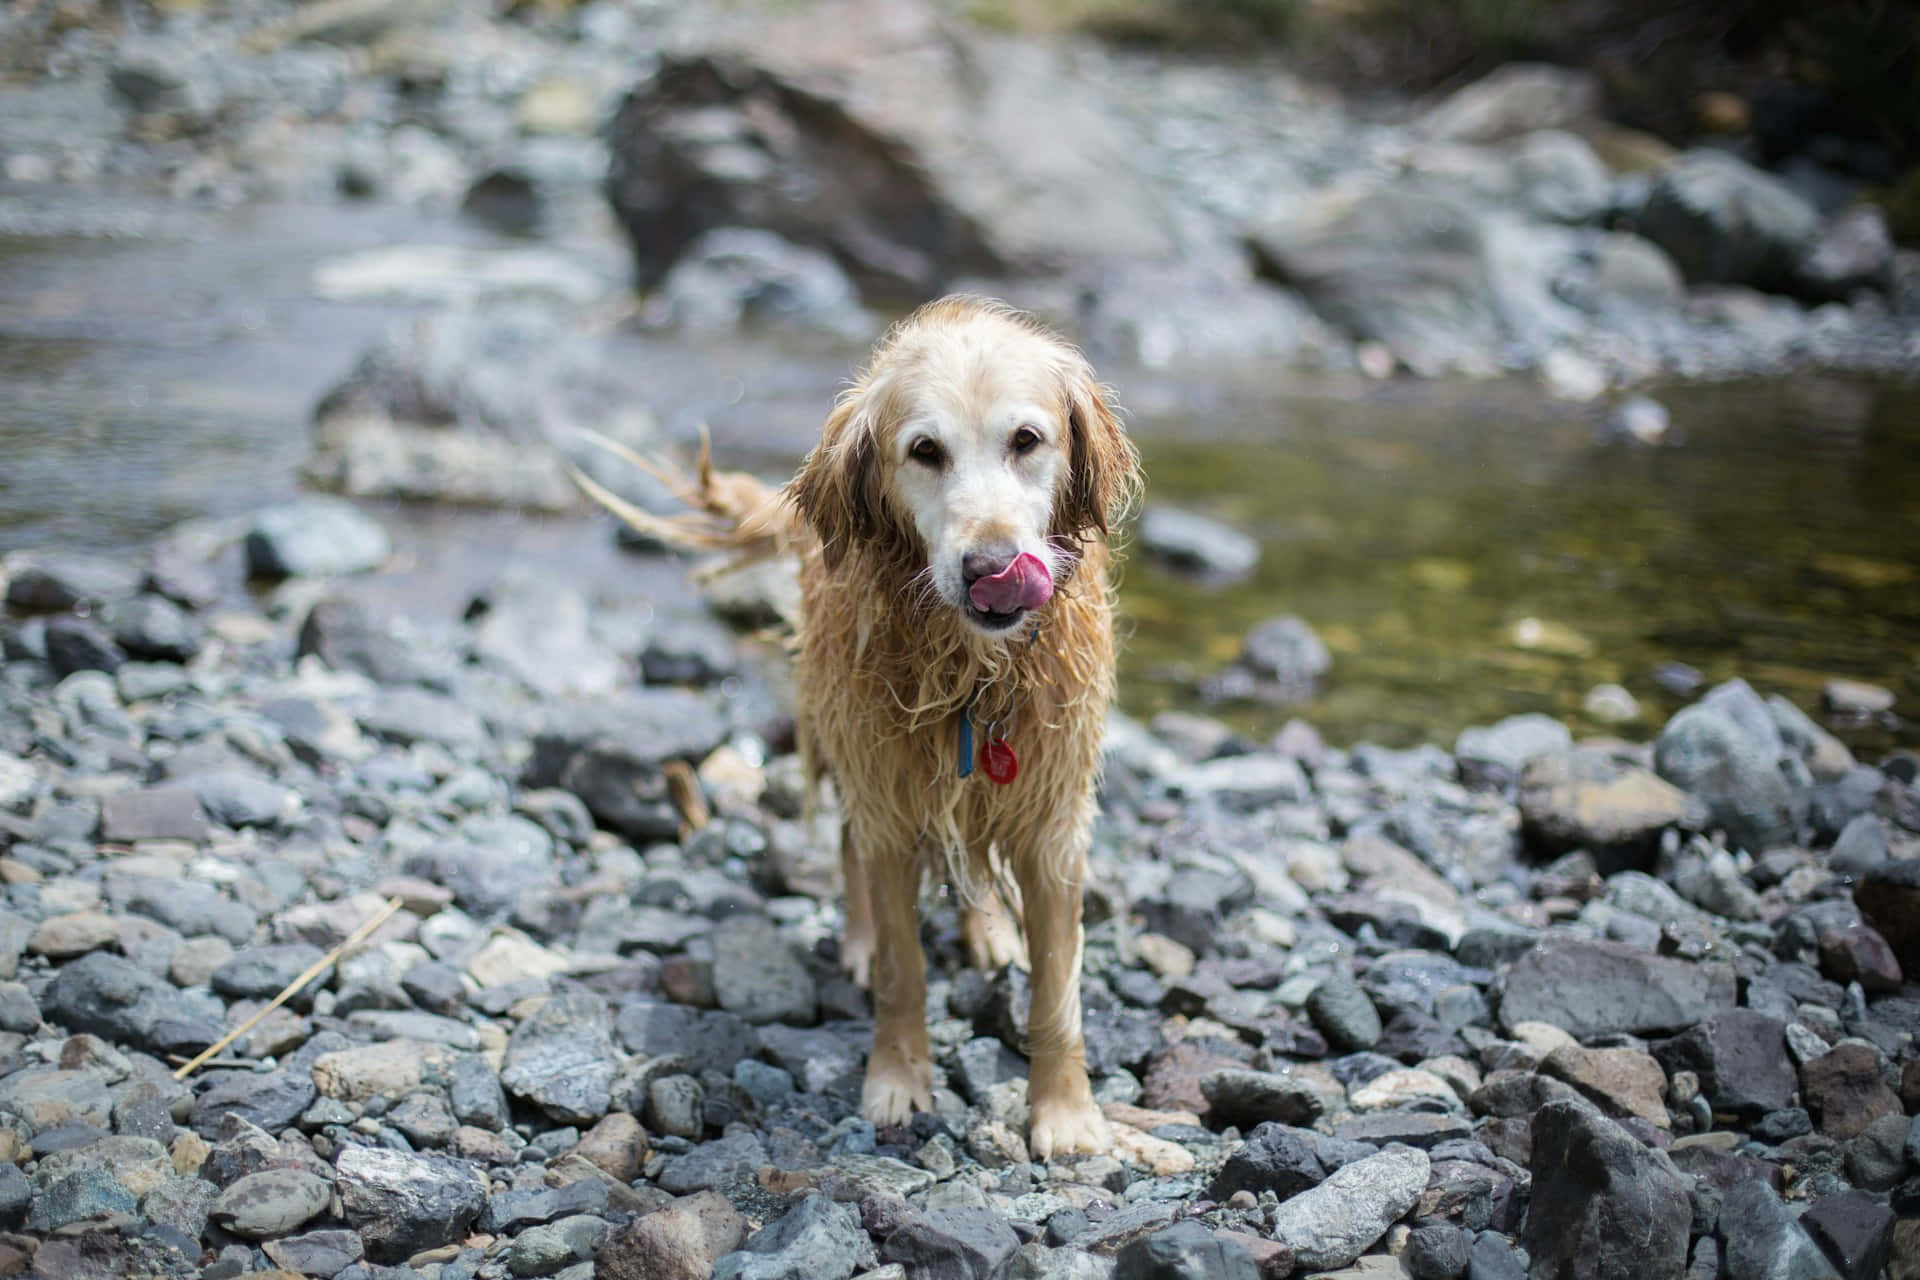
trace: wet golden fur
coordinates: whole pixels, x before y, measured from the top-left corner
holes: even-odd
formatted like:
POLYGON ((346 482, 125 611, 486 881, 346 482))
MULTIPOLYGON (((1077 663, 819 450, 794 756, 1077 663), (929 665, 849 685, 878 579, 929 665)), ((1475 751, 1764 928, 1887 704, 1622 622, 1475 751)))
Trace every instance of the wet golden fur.
MULTIPOLYGON (((976 963, 1001 963, 1017 955, 999 899, 1018 910, 1033 978, 1029 1025, 1031 1146, 1036 1157, 1105 1150, 1110 1139, 1087 1082, 1080 1017, 1081 897, 1106 711, 1113 692, 1115 659, 1106 536, 1138 488, 1138 461, 1089 365, 1075 349, 1016 312, 978 299, 944 298, 894 328, 827 419, 820 442, 785 489, 765 503, 703 466, 702 484, 691 493, 716 539, 798 551, 803 601, 797 623, 796 724, 809 774, 832 778, 841 799, 848 922, 843 954, 851 971, 871 984, 877 1019, 862 1108, 875 1123, 898 1124, 931 1105, 931 1071, 917 907, 923 872, 945 875, 971 904, 967 932, 976 963), (1053 597, 1006 633, 992 634, 937 585, 942 548, 929 548, 909 499, 901 432, 938 414, 972 432, 1003 403, 1019 403, 1058 456, 1034 462, 1030 474, 1051 476, 1051 508, 1040 534, 1055 586, 1053 597), (1000 722, 1021 763, 1012 784, 958 775, 958 717, 972 700, 978 726, 1000 722)), ((996 537, 1022 522, 1006 512, 967 509, 956 516, 967 537, 996 537)))

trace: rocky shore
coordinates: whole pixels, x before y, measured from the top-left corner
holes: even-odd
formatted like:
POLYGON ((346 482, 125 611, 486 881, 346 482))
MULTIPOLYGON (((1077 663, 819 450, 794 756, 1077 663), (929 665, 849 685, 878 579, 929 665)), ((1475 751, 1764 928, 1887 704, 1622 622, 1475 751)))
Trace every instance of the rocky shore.
MULTIPOLYGON (((362 602, 397 562, 386 530, 356 509, 323 498, 270 509, 219 536, 190 526, 134 561, 48 553, 7 557, 0 701, 0 1273, 40 1276, 597 1277, 1288 1277, 1912 1276, 1920 1210, 1920 987, 1920 764, 1909 753, 1863 764, 1801 708, 1736 681, 1709 691, 1646 744, 1584 740, 1538 715, 1465 731, 1450 749, 1332 748, 1299 722, 1261 743, 1192 714, 1112 722, 1088 908, 1087 1041, 1097 1092, 1120 1136, 1113 1155, 1036 1165, 1024 1148, 1023 975, 964 970, 951 901, 929 903, 936 1109, 880 1132, 856 1114, 869 1006, 834 963, 841 913, 829 843, 805 823, 775 659, 710 616, 614 609, 563 583, 510 576, 432 626, 362 602), (393 900, 399 911, 185 1081, 175 1067, 251 1016, 393 900)), ((1829 715, 1885 714, 1877 691, 1836 684, 1829 715)))

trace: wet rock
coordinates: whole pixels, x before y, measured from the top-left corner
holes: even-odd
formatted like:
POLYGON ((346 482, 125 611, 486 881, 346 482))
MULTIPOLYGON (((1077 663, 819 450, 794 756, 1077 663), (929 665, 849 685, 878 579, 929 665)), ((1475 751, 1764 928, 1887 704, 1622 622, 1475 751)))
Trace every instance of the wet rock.
POLYGON ((760 1138, 749 1132, 737 1132, 728 1136, 699 1145, 681 1155, 670 1157, 655 1179, 661 1188, 678 1195, 729 1187, 737 1183, 751 1180, 767 1160, 766 1149, 760 1138))
POLYGON ((714 994, 721 1008, 754 1024, 778 1022, 804 1026, 815 1021, 817 994, 814 978, 776 927, 763 917, 743 915, 722 922, 713 932, 714 970, 714 994))
POLYGON ((461 907, 479 916, 496 916, 544 888, 552 875, 554 852, 552 839, 542 828, 515 815, 502 818, 476 817, 461 826, 458 839, 436 841, 408 857, 402 864, 404 872, 450 888, 461 907))
POLYGON ((472 709, 447 696, 415 688, 385 690, 379 699, 359 712, 358 719, 363 728, 377 737, 404 746, 422 742, 438 744, 463 757, 475 754, 485 745, 486 733, 483 721, 472 709))
POLYGON ((1870 204, 1862 204, 1839 212, 1825 227, 1798 266, 1800 289, 1815 300, 1844 301, 1856 292, 1865 289, 1885 292, 1891 283, 1895 245, 1881 210, 1870 204))
POLYGON ((1889 944, 1878 932, 1862 923, 1821 933, 1819 940, 1822 967, 1827 976, 1842 984, 1857 982, 1870 994, 1898 991, 1902 980, 1902 970, 1889 944))
POLYGON ((1224 583, 1239 580, 1251 574, 1259 560, 1259 545, 1246 535, 1218 521, 1190 512, 1164 507, 1150 507, 1142 514, 1135 531, 1142 553, 1172 569, 1210 583, 1224 583))
POLYGON ((377 567, 392 551, 386 530, 352 504, 336 499, 309 497, 260 511, 255 517, 245 543, 249 573, 266 578, 327 576, 361 572, 377 567))
POLYGON ((1691 1072, 1698 1078, 1700 1090, 1714 1112, 1750 1118, 1780 1111, 1789 1105, 1799 1081, 1786 1052, 1783 1023, 1751 1009, 1730 1009, 1718 1013, 1687 1031, 1654 1047, 1654 1054, 1668 1073, 1691 1072))
POLYGON ((1208 1118, 1217 1125, 1233 1125, 1247 1130, 1269 1121, 1289 1125, 1312 1125, 1328 1109, 1324 1086, 1284 1073, 1229 1069, 1210 1072, 1201 1078, 1200 1089, 1208 1105, 1208 1118))
POLYGON ((1590 1109, 1564 1103, 1550 1103, 1532 1118, 1533 1147, 1529 1166, 1534 1186, 1523 1239, 1532 1259, 1529 1275, 1560 1278, 1605 1277, 1639 1273, 1676 1275, 1685 1269, 1692 1212, 1684 1180, 1663 1155, 1645 1148, 1621 1127, 1590 1109))
POLYGON ((881 1261, 901 1263, 911 1275, 943 1280, 985 1280, 998 1272, 1018 1249, 1021 1241, 1003 1219, 985 1208, 942 1209, 914 1216, 887 1237, 880 1250, 881 1261))
POLYGON ((187 663, 199 652, 204 642, 204 631, 187 613, 164 596, 145 594, 111 608, 105 616, 111 627, 114 640, 131 658, 171 663, 187 663))
POLYGON ((1508 975, 1500 1006, 1500 1020, 1510 1030, 1521 1022, 1540 1021, 1559 1027, 1581 1040, 1621 1031, 1644 1035, 1688 1027, 1735 1003, 1734 973, 1724 965, 1692 963, 1653 955, 1621 944, 1549 935, 1516 961, 1508 975))
POLYGON ((753 1027, 735 1015, 715 1010, 701 1010, 679 1005, 644 1000, 631 1002, 622 1008, 614 1026, 620 1042, 631 1052, 652 1058, 677 1053, 699 1070, 732 1073, 738 1063, 753 1056, 760 1044, 753 1027))
POLYGON ((821 1195, 808 1195, 779 1219, 752 1235, 740 1250, 721 1257, 714 1271, 715 1280, 845 1280, 852 1275, 869 1245, 862 1232, 857 1214, 821 1195))
POLYGON ((223 1189, 212 1205, 211 1217, 221 1228, 248 1239, 263 1239, 285 1235, 324 1211, 332 1199, 333 1186, 325 1179, 303 1170, 282 1168, 265 1170, 241 1177, 223 1189))
POLYGON ((1391 1225, 1414 1206, 1427 1182, 1430 1166, 1426 1153, 1409 1148, 1394 1148, 1343 1166, 1319 1185, 1284 1202, 1273 1216, 1272 1236, 1293 1249, 1299 1267, 1324 1270, 1348 1265, 1382 1236, 1391 1225))
POLYGON ((327 597, 313 604, 302 624, 297 639, 296 654, 301 657, 316 655, 333 670, 359 672, 381 684, 403 685, 425 681, 444 674, 443 667, 356 601, 327 597))
POLYGON ((1414 1280, 1454 1280, 1467 1273, 1470 1263, 1473 1238, 1467 1231, 1449 1222, 1416 1227, 1409 1235, 1404 1260, 1414 1280))
POLYGON ((609 1280, 711 1280, 718 1260, 738 1246, 746 1232, 746 1220, 720 1194, 704 1190, 632 1220, 603 1246, 596 1257, 596 1276, 609 1280))
POLYGON ((1845 1042, 1801 1066, 1800 1080, 1805 1102, 1821 1132, 1840 1139, 1854 1138, 1881 1117, 1903 1114, 1898 1097, 1882 1080, 1879 1054, 1870 1046, 1856 1042, 1845 1042))
POLYGON ((1186 1220, 1124 1246, 1114 1257, 1113 1280, 1258 1280, 1259 1273, 1252 1256, 1242 1244, 1215 1236, 1198 1221, 1186 1220))
POLYGON ((188 1124, 197 1132, 210 1137, 217 1133, 225 1117, 237 1116, 270 1131, 278 1131, 293 1123, 313 1102, 317 1092, 310 1071, 285 1069, 271 1072, 236 1072, 216 1076, 196 1099, 188 1124))
POLYGON ((1514 145, 1512 153, 1514 181, 1522 203, 1537 216, 1550 221, 1578 224, 1598 221, 1612 203, 1612 177, 1591 146, 1578 135, 1558 129, 1541 129, 1525 135, 1514 145))
POLYGON ((342 1211, 348 1223, 360 1234, 369 1257, 377 1261, 401 1261, 421 1251, 461 1239, 486 1206, 488 1188, 485 1178, 471 1165, 447 1158, 350 1145, 341 1147, 334 1163, 342 1211))
POLYGON ((83 1169, 51 1181, 34 1197, 26 1223, 27 1232, 44 1235, 79 1222, 135 1214, 137 1207, 135 1198, 103 1169, 83 1169))

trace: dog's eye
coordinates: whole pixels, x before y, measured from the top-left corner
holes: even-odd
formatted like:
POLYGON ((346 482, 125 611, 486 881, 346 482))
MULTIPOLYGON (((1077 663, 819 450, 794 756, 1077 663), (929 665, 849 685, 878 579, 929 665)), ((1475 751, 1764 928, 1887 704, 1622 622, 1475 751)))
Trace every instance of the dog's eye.
POLYGON ((944 452, 938 442, 929 437, 922 437, 914 442, 909 450, 909 456, 915 460, 926 465, 937 467, 944 461, 944 452))
POLYGON ((1021 427, 1013 435, 1010 444, 1015 454, 1022 455, 1029 453, 1041 443, 1041 437, 1032 427, 1021 427))

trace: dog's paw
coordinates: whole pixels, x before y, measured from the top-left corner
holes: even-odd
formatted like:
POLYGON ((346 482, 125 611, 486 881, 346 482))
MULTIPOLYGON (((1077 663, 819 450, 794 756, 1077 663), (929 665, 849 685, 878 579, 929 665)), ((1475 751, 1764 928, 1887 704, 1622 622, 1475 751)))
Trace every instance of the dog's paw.
POLYGON ((1091 1099, 1081 1100, 1039 1100, 1032 1105, 1029 1138, 1029 1149, 1034 1159, 1040 1161, 1070 1156, 1104 1154, 1112 1147, 1112 1135, 1108 1123, 1091 1099))
POLYGON ((862 1091, 862 1114, 877 1127, 907 1125, 915 1111, 931 1110, 931 1064, 876 1061, 869 1065, 862 1091))
POLYGON ((962 916, 962 931, 970 965, 992 973, 1009 965, 1027 969, 1027 958, 1019 927, 1005 909, 996 900, 989 907, 965 909, 962 916))
POLYGON ((842 940, 840 948, 840 966, 853 982, 862 989, 870 989, 872 965, 875 953, 875 941, 871 934, 863 936, 848 936, 842 940))

